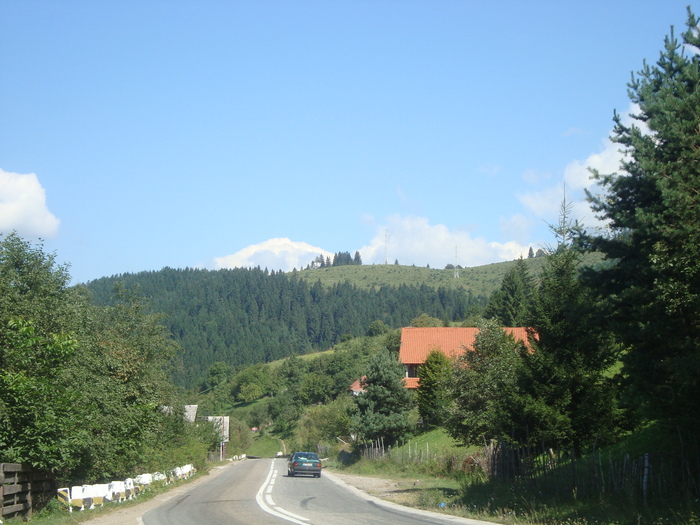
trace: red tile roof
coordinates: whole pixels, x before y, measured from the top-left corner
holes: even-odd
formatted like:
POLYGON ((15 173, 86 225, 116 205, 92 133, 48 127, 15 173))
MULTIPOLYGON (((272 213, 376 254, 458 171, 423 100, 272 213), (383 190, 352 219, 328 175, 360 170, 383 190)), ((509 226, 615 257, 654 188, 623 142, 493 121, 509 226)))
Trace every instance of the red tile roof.
MULTIPOLYGON (((464 353, 467 348, 472 349, 479 328, 467 327, 431 327, 425 328, 407 327, 402 329, 399 359, 403 364, 420 364, 424 363, 429 353, 437 348, 450 358, 456 357, 464 353)), ((527 328, 521 327, 514 328, 503 328, 506 332, 514 336, 516 340, 528 342, 527 328)))
POLYGON ((362 381, 367 377, 365 376, 364 376, 360 379, 356 380, 352 383, 348 389, 348 390, 352 391, 355 395, 366 392, 362 386, 362 381))
POLYGON ((411 389, 415 389, 419 387, 420 378, 416 377, 408 377, 404 378, 405 383, 404 384, 405 388, 411 389))

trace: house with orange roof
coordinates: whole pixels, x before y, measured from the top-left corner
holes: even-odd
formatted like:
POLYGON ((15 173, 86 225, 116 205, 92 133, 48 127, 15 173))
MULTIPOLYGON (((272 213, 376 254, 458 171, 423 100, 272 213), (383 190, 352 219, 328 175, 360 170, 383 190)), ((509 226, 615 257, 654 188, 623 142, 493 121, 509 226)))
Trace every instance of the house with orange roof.
MULTIPOLYGON (((454 359, 465 353, 468 349, 472 349, 479 329, 472 327, 404 327, 401 332, 401 343, 399 353, 399 361, 406 366, 406 377, 405 384, 406 388, 414 389, 419 387, 419 368, 426 360, 429 353, 434 350, 439 350, 449 358, 454 359)), ((523 327, 502 328, 518 341, 522 341, 529 349, 528 329, 523 327)))
POLYGON ((365 389, 363 388, 362 383, 366 378, 366 376, 362 376, 362 378, 354 381, 347 390, 350 391, 353 396, 357 396, 362 394, 365 393, 365 389))

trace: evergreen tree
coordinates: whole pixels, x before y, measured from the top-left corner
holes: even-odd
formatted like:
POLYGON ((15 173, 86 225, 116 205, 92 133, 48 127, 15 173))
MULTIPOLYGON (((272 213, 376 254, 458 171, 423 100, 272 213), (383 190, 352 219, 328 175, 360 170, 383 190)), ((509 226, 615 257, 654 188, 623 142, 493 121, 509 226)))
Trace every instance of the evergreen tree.
POLYGON ((615 113, 612 140, 622 146, 625 155, 618 172, 610 174, 593 173, 604 190, 602 195, 589 195, 593 207, 609 224, 610 234, 590 238, 592 248, 604 253, 609 263, 591 277, 609 302, 609 317, 619 338, 629 350, 625 357, 624 371, 631 384, 633 398, 640 402, 647 417, 665 421, 696 436, 700 433, 700 327, 700 211, 699 201, 700 181, 700 38, 698 20, 689 7, 686 31, 679 42, 672 30, 655 65, 644 64, 628 85, 630 100, 640 107, 629 126, 615 113))
POLYGON ((356 251, 354 256, 353 263, 355 265, 362 265, 362 260, 359 251, 356 251))
POLYGON ((412 407, 411 392, 404 387, 404 367, 398 362, 397 357, 384 348, 370 357, 362 384, 365 392, 355 398, 357 412, 353 417, 352 425, 355 433, 361 436, 368 441, 382 439, 386 445, 391 445, 408 432, 411 426, 409 416, 409 412, 412 407))
POLYGON ((423 424, 428 428, 441 426, 445 420, 450 400, 447 387, 451 371, 451 363, 448 357, 439 350, 433 350, 428 355, 425 362, 419 369, 420 383, 416 393, 416 401, 423 424))
POLYGON ((504 277, 500 288, 492 294, 483 316, 497 320, 503 327, 515 327, 526 326, 532 307, 532 294, 534 286, 524 259, 520 258, 512 269, 504 277))
POLYGON ((533 327, 538 337, 531 341, 535 352, 523 354, 523 367, 519 382, 522 394, 512 416, 521 423, 515 426, 519 441, 530 440, 552 447, 572 448, 577 455, 596 438, 602 443, 611 438, 615 427, 615 399, 612 388, 607 378, 608 372, 618 357, 617 348, 610 335, 601 325, 599 306, 590 290, 583 285, 579 277, 580 252, 573 247, 574 240, 581 232, 580 226, 569 219, 570 206, 563 202, 560 223, 552 228, 558 239, 557 247, 548 256, 540 276, 540 285, 536 291, 532 319, 528 326, 533 327))

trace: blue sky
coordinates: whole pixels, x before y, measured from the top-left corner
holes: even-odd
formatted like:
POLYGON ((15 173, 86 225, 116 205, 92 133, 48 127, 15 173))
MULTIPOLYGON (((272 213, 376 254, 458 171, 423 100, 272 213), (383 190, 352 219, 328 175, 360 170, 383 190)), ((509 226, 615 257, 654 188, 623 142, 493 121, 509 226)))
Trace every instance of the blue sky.
POLYGON ((364 264, 395 262, 440 268, 455 262, 466 267, 513 259, 554 242, 547 225, 556 222, 564 191, 585 226, 598 224, 582 198, 589 165, 611 172, 617 168, 616 148, 608 142, 613 111, 630 112, 626 83, 644 60, 656 61, 671 26, 684 30, 687 0, 629 1, 388 1, 234 1, 70 1, 4 0, 0 5, 0 234, 16 231, 30 240, 40 238, 79 282, 126 272, 191 267, 213 268, 251 266, 288 270, 305 266, 319 254, 360 251, 364 264))

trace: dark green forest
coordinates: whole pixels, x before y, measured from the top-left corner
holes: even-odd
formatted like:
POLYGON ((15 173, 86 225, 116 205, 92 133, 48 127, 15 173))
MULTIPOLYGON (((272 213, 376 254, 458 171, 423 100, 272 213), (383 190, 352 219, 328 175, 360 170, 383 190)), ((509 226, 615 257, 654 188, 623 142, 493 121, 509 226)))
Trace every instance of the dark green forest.
POLYGON ((489 298, 462 289, 430 286, 423 284, 362 288, 347 281, 327 287, 318 282, 311 283, 293 274, 256 269, 209 270, 165 268, 159 271, 125 274, 91 281, 87 285, 97 305, 109 305, 112 300, 115 284, 120 283, 128 290, 136 290, 148 300, 153 311, 164 314, 164 324, 184 350, 173 373, 175 384, 190 388, 200 381, 214 362, 224 362, 234 368, 327 349, 344 339, 365 335, 373 321, 381 321, 390 328, 408 326, 412 319, 423 313, 447 322, 461 321, 484 308, 489 298))

